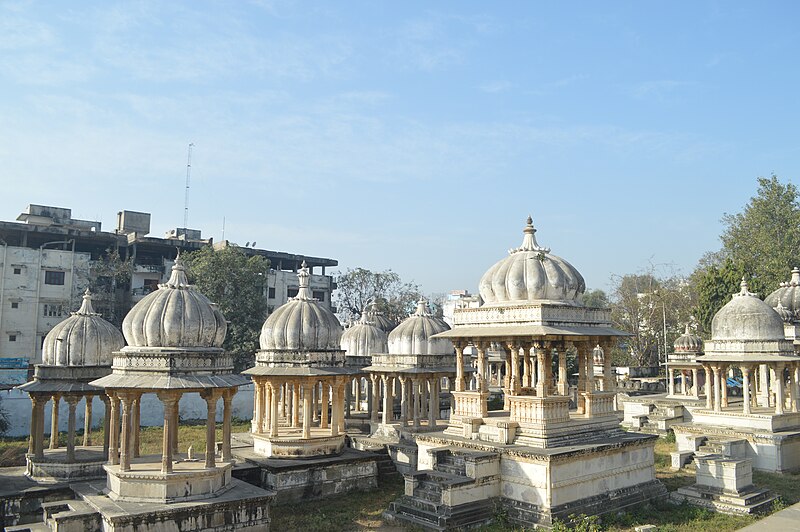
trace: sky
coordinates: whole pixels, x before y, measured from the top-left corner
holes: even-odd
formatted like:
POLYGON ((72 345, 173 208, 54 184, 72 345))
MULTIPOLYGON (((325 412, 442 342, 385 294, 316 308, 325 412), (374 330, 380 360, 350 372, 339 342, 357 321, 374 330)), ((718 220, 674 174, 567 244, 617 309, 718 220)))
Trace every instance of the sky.
POLYGON ((257 243, 256 247, 338 259, 341 268, 392 269, 430 294, 477 287, 481 275, 521 241, 526 216, 533 216, 539 242, 576 266, 590 288, 610 289, 614 277, 652 267, 688 275, 705 252, 718 250, 722 215, 741 211, 757 189, 756 177, 776 174, 783 182, 800 180, 800 35, 798 2, 498 2, 276 1, 244 2, 0 2, 0 220, 13 220, 30 203, 72 208, 74 218, 102 221, 104 230, 114 230, 118 210, 151 212, 152 235, 183 226, 188 146, 192 147, 188 225, 215 239, 257 243))

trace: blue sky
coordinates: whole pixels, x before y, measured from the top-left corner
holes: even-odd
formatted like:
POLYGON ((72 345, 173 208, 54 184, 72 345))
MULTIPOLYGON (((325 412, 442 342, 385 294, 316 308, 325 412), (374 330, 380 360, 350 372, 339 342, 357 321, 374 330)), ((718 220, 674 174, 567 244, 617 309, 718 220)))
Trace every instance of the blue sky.
POLYGON ((474 291, 482 272, 520 242, 526 215, 533 215, 540 242, 578 267, 590 287, 607 288, 611 275, 637 272, 651 264, 668 264, 688 274, 704 252, 718 249, 722 214, 739 211, 756 191, 756 176, 775 173, 785 181, 800 177, 799 10, 797 2, 330 2, 0 2, 0 219, 12 220, 29 202, 71 207, 75 217, 101 220, 112 231, 117 210, 151 211, 154 235, 182 225, 187 146, 194 142, 189 225, 219 240, 225 218, 227 239, 266 248, 337 258, 342 267, 391 268, 431 293, 466 288, 474 291))

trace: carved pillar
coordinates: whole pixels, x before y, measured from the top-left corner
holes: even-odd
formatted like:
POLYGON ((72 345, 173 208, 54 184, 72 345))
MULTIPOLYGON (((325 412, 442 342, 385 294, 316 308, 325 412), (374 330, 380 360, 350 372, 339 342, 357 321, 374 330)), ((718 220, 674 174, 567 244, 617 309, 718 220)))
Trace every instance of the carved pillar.
POLYGON ((390 375, 382 374, 382 380, 384 389, 383 408, 382 423, 385 425, 391 423, 391 414, 393 406, 392 387, 392 381, 390 375))
POLYGON ((344 388, 344 395, 345 395, 344 399, 345 417, 349 418, 351 415, 351 407, 352 395, 351 393, 352 389, 351 382, 349 379, 347 384, 344 388))
POLYGON ((119 445, 120 455, 119 461, 120 471, 129 471, 131 458, 130 451, 130 441, 131 435, 130 430, 132 398, 129 393, 120 393, 119 396, 121 403, 121 440, 119 445))
POLYGON ((413 408, 413 428, 420 428, 420 397, 420 380, 415 377, 412 380, 413 408))
POLYGON ((254 409, 253 418, 251 424, 251 432, 256 433, 260 432, 263 425, 263 414, 262 409, 263 405, 262 400, 262 396, 264 393, 264 387, 265 383, 261 381, 258 377, 254 377, 254 409))
POLYGON ((742 366, 741 368, 743 379, 742 385, 743 389, 743 414, 751 414, 751 405, 750 382, 750 366, 742 366))
POLYGON ((675 396, 674 375, 674 371, 672 367, 668 365, 666 365, 667 382, 668 394, 670 396, 675 396))
POLYGON ((686 376, 686 371, 683 369, 680 370, 681 384, 681 394, 685 396, 688 395, 688 390, 686 376))
POLYGON ((104 404, 104 411, 103 434, 103 444, 104 452, 105 456, 109 457, 109 444, 111 421, 111 415, 110 400, 106 394, 102 394, 100 397, 104 404))
POLYGON ((728 365, 723 365, 720 370, 720 374, 721 380, 720 379, 721 393, 721 397, 722 403, 721 405, 723 408, 728 406, 727 376, 728 365))
POLYGON ((594 368, 594 363, 593 352, 587 349, 586 364, 587 362, 587 374, 586 391, 590 393, 594 392, 596 388, 596 382, 594 368))
POLYGON ((334 381, 334 382, 331 386, 331 411, 330 434, 332 436, 338 436, 339 432, 339 420, 340 410, 338 388, 338 383, 334 381))
POLYGON ((401 374, 399 377, 401 388, 401 396, 400 405, 401 409, 400 414, 400 423, 402 427, 407 426, 408 418, 408 380, 407 376, 401 374))
POLYGON ((302 438, 307 439, 311 436, 310 429, 311 431, 312 403, 312 387, 310 383, 303 383, 303 410, 302 433, 302 438))
POLYGON ((206 444, 205 461, 205 468, 212 469, 216 467, 215 459, 216 427, 216 414, 217 402, 222 392, 218 389, 213 389, 204 392, 200 395, 205 399, 207 406, 206 444))
POLYGON ((43 458, 44 444, 44 409, 47 402, 46 398, 41 396, 37 396, 34 406, 34 410, 36 422, 35 432, 31 433, 35 437, 34 444, 33 453, 36 459, 40 460, 43 458))
POLYGON ((435 428, 438 408, 438 398, 436 378, 432 377, 427 380, 429 388, 428 417, 428 423, 430 428, 435 428))
POLYGON ((279 387, 274 384, 268 383, 269 391, 271 398, 271 407, 269 436, 274 438, 278 436, 279 392, 279 387))
POLYGON ((231 454, 231 439, 232 399, 237 391, 236 387, 225 390, 223 394, 223 424, 222 447, 222 460, 229 463, 232 459, 231 454))
POLYGON ((362 377, 359 375, 356 379, 355 384, 356 382, 355 393, 355 412, 361 412, 362 392, 362 377))
POLYGON ((488 391, 488 384, 486 378, 487 369, 486 352, 486 344, 482 342, 478 342, 476 345, 477 353, 477 388, 479 392, 484 392, 488 391))
POLYGON ((713 408, 715 412, 721 412, 721 405, 722 397, 721 393, 720 376, 720 366, 713 366, 712 369, 714 376, 714 395, 713 408))
POLYGON ((68 419, 67 442, 67 455, 66 457, 67 463, 73 463, 75 460, 75 443, 76 421, 76 408, 79 401, 80 397, 72 395, 66 395, 65 399, 68 405, 68 419))
POLYGON ((179 397, 170 392, 160 392, 158 396, 164 407, 164 424, 162 442, 162 462, 161 473, 172 473, 173 469, 173 438, 172 433, 175 429, 173 422, 177 409, 179 397))
POLYGON ((567 359, 566 355, 567 351, 566 346, 563 346, 558 352, 558 360, 559 364, 558 373, 558 394, 564 396, 568 396, 567 364, 567 359))
POLYGON ((292 413, 291 426, 295 428, 299 427, 300 421, 299 417, 300 409, 300 386, 299 382, 292 382, 292 413))
POLYGON ((339 433, 345 434, 345 421, 344 412, 345 394, 346 382, 342 379, 337 379, 337 387, 339 399, 339 405, 338 419, 339 433))
POLYGON ((692 395, 696 398, 700 397, 699 396, 699 389, 698 372, 698 368, 694 368, 690 371, 692 371, 692 381, 693 393, 692 395))
POLYGON ((371 393, 370 418, 372 422, 378 422, 378 415, 380 396, 380 385, 377 374, 371 373, 370 375, 371 393))
POLYGON ((118 396, 112 392, 113 393, 109 393, 111 413, 109 423, 110 434, 109 441, 109 458, 108 460, 111 465, 115 465, 119 464, 119 434, 117 429, 119 424, 119 406, 120 402, 118 396))
POLYGON ((38 406, 41 401, 39 396, 33 393, 29 395, 32 405, 32 410, 29 434, 28 454, 33 455, 36 450, 36 443, 38 428, 38 406))
POLYGON ((509 342, 508 347, 511 352, 511 360, 510 395, 518 395, 520 386, 519 363, 519 356, 520 346, 518 342, 509 342))
POLYGON ((92 406, 93 396, 88 394, 85 398, 85 406, 84 429, 83 441, 82 444, 84 447, 91 446, 92 442, 91 438, 92 424, 92 406))
MULTIPOLYGON (((257 425, 256 430, 258 433, 265 434, 269 434, 271 419, 273 410, 272 405, 272 395, 269 389, 268 383, 265 379, 260 386, 260 412, 261 422, 257 425)), ((236 388, 232 388, 233 392, 231 395, 236 394, 236 388)))
POLYGON ((784 389, 785 385, 784 376, 784 363, 778 362, 775 366, 775 377, 776 375, 775 384, 775 413, 779 415, 784 413, 785 403, 785 393, 784 389))
POLYGON ((173 455, 177 454, 179 450, 178 448, 179 442, 178 425, 179 427, 179 402, 182 395, 181 393, 176 393, 176 402, 175 406, 172 411, 172 417, 171 422, 172 426, 171 435, 172 440, 171 440, 173 455))
POLYGON ((320 428, 329 428, 329 403, 331 395, 330 393, 329 384, 326 382, 321 382, 321 392, 320 396, 321 406, 321 415, 320 428))
POLYGON ((134 459, 140 456, 140 441, 141 395, 142 394, 138 393, 133 396, 132 403, 131 428, 132 433, 131 436, 131 455, 134 459))
POLYGON ((51 432, 49 449, 58 449, 58 437, 59 433, 58 426, 59 411, 60 395, 55 393, 52 397, 52 402, 53 404, 51 412, 51 432))
POLYGON ((789 409, 792 413, 797 411, 796 397, 796 390, 794 369, 794 365, 790 364, 788 367, 789 381, 789 409))
POLYGON ((703 367, 705 378, 705 386, 706 404, 706 408, 709 409, 713 408, 713 401, 714 391, 713 393, 714 383, 711 374, 711 370, 708 365, 704 365, 703 367))
POLYGON ((464 346, 462 343, 457 342, 455 343, 456 361, 456 384, 455 382, 456 391, 464 391, 465 387, 464 376, 464 359, 463 354, 464 346))

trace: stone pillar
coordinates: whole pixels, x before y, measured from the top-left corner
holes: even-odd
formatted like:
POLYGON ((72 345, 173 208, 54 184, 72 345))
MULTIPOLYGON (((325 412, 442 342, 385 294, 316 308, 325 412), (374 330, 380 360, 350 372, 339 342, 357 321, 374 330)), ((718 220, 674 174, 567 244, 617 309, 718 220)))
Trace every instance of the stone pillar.
POLYGON ((400 423, 402 427, 407 426, 408 418, 408 378, 404 375, 401 374, 399 377, 401 388, 400 406, 401 408, 400 419, 400 423))
POLYGON ((352 382, 348 376, 348 381, 344 388, 344 399, 345 417, 349 418, 351 416, 352 388, 352 382))
POLYGON ((692 394, 695 398, 699 398, 699 388, 698 373, 698 369, 696 368, 692 368, 692 380, 693 394, 692 394))
POLYGON ((391 423, 391 415, 393 407, 392 386, 391 376, 387 375, 382 375, 382 379, 384 391, 382 423, 385 425, 391 423))
POLYGON ((713 366, 712 368, 714 376, 714 395, 713 408, 715 412, 720 412, 721 410, 722 395, 721 392, 720 378, 721 368, 718 366, 713 366))
POLYGON ((586 391, 590 393, 594 393, 596 386, 596 382, 594 368, 594 362, 593 353, 590 348, 587 352, 586 362, 587 364, 587 387, 586 391))
POLYGON ((792 412, 797 412, 797 404, 796 385, 794 369, 793 365, 788 365, 789 383, 789 410, 792 412))
POLYGON ((300 386, 299 382, 292 382, 292 413, 291 426, 295 428, 299 427, 300 423, 299 417, 300 409, 300 386))
POLYGON ((427 380, 429 388, 428 417, 428 423, 430 428, 435 428, 438 408, 438 399, 436 377, 432 377, 427 380))
POLYGON ((361 412, 362 392, 362 378, 359 374, 355 381, 356 386, 355 389, 355 412, 361 412))
POLYGON ((232 459, 231 454, 231 439, 232 399, 237 390, 235 387, 224 390, 223 397, 223 424, 222 447, 222 460, 229 463, 232 459))
POLYGON ((518 395, 520 386, 519 363, 519 355, 520 347, 519 343, 513 342, 509 342, 508 347, 511 352, 511 359, 510 363, 511 367, 510 386, 510 395, 518 395))
POLYGON ((326 381, 321 384, 321 392, 320 397, 322 412, 321 410, 321 415, 320 428, 329 428, 329 409, 330 393, 329 386, 326 381))
POLYGON ((464 360, 463 355, 464 345, 460 343, 455 343, 456 361, 456 380, 455 387, 456 391, 464 391, 465 387, 464 376, 464 360))
POLYGON ((751 414, 751 404, 750 381, 750 370, 749 366, 742 366, 741 368, 743 379, 742 385, 743 391, 743 414, 751 414))
POLYGON ((65 399, 68 405, 68 420, 67 443, 67 463, 75 463, 75 443, 76 421, 76 408, 79 401, 80 397, 72 395, 66 395, 65 399))
POLYGON ((380 386, 377 374, 371 373, 370 375, 371 395, 370 414, 370 418, 372 422, 378 422, 378 415, 380 392, 380 386))
POLYGON ((134 459, 140 457, 140 444, 141 398, 141 394, 137 394, 133 396, 132 407, 131 425, 132 435, 131 442, 132 446, 131 455, 134 459))
POLYGON ((487 370, 486 351, 486 344, 480 342, 476 345, 477 353, 477 388, 479 392, 484 392, 488 391, 488 385, 486 377, 487 370))
POLYGON ((420 401, 421 397, 420 388, 420 381, 416 378, 412 378, 413 409, 413 427, 418 429, 420 426, 420 401))
POLYGON ((92 442, 91 440, 92 422, 92 406, 93 396, 88 394, 85 398, 85 407, 84 430, 83 440, 82 444, 84 447, 91 446, 92 442))
POLYGON ((161 473, 172 473, 173 469, 173 438, 172 433, 176 428, 173 423, 178 405, 179 397, 170 392, 160 392, 158 396, 164 407, 164 421, 162 443, 162 462, 161 473))
POLYGON ((268 384, 271 398, 271 405, 270 422, 269 437, 278 437, 278 415, 279 411, 278 407, 279 399, 279 387, 272 383, 268 384))
POLYGON ((105 456, 109 456, 109 442, 111 422, 111 415, 110 400, 106 394, 104 394, 100 396, 104 404, 104 412, 103 435, 103 442, 104 452, 105 456))
POLYGON ((205 461, 205 468, 212 469, 216 467, 215 459, 216 425, 216 412, 217 402, 220 396, 220 390, 216 389, 205 391, 201 396, 205 399, 207 406, 206 444, 205 461))
POLYGON ((534 346, 534 351, 536 355, 537 363, 537 372, 536 395, 540 397, 545 397, 549 392, 545 370, 545 350, 541 343, 536 343, 534 346))
POLYGON ((122 393, 119 395, 122 407, 121 420, 121 439, 119 447, 120 453, 119 463, 120 471, 129 471, 131 458, 130 451, 130 440, 131 436, 130 429, 132 398, 129 393, 122 393))
POLYGON ((51 427, 50 442, 49 449, 58 449, 58 434, 59 436, 58 423, 59 411, 60 395, 55 393, 52 397, 52 402, 53 404, 51 412, 51 427))
POLYGON ((111 413, 108 428, 110 429, 109 446, 109 456, 108 460, 111 465, 115 465, 119 464, 119 434, 117 430, 119 423, 119 407, 120 403, 119 398, 116 394, 109 394, 110 402, 110 409, 111 413))
POLYGON ((614 391, 615 389, 616 380, 612 372, 612 357, 611 353, 612 349, 612 345, 609 341, 602 346, 603 350, 603 387, 604 391, 614 391))
POLYGON ((728 406, 727 378, 727 366, 723 366, 720 370, 721 401, 722 401, 721 405, 723 408, 728 406))
POLYGON ((683 369, 680 370, 681 378, 681 394, 685 396, 688 395, 688 391, 686 375, 686 371, 683 369))
POLYGON ((180 398, 182 394, 178 393, 176 395, 176 404, 172 412, 172 417, 171 422, 172 426, 171 435, 172 440, 171 440, 173 455, 177 454, 179 451, 178 447, 179 445, 179 428, 178 430, 179 422, 179 404, 180 398))
POLYGON ((331 386, 331 409, 330 432, 330 436, 338 436, 339 432, 339 421, 340 411, 344 411, 340 407, 339 403, 338 382, 334 382, 331 386))
POLYGON ((714 384, 712 379, 710 367, 708 365, 704 365, 703 367, 705 378, 705 386, 706 404, 706 408, 709 409, 713 408, 713 398, 714 394, 713 390, 714 384))
POLYGON ((302 396, 303 402, 302 436, 305 440, 310 438, 312 410, 312 394, 311 385, 308 383, 303 383, 303 392, 302 396))
POLYGON ((38 406, 40 402, 39 396, 35 394, 30 394, 29 397, 32 404, 32 410, 29 433, 29 437, 28 454, 33 455, 36 450, 36 443, 38 428, 38 406))
POLYGON ((673 368, 668 365, 666 367, 668 394, 670 396, 674 396, 675 392, 673 368))
POLYGON ((775 367, 775 413, 779 415, 784 413, 785 399, 784 363, 778 362, 775 367))
POLYGON ((251 432, 256 433, 260 432, 263 425, 263 410, 262 396, 264 393, 264 389, 265 383, 259 380, 258 377, 254 377, 254 409, 253 418, 251 424, 251 432))
POLYGON ((36 396, 36 402, 33 409, 34 417, 36 421, 36 426, 32 435, 34 438, 33 453, 36 459, 40 460, 43 458, 44 444, 44 410, 47 400, 41 396, 36 396))
POLYGON ((346 433, 346 429, 344 413, 345 393, 346 381, 337 379, 337 389, 339 401, 338 424, 339 433, 343 434, 346 433))
MULTIPOLYGON (((265 434, 269 434, 269 431, 273 409, 272 406, 272 395, 269 390, 267 381, 263 381, 261 384, 260 401, 261 421, 256 429, 258 433, 265 434)), ((236 392, 236 388, 232 388, 231 398, 236 392)))
POLYGON ((769 377, 769 372, 766 364, 761 364, 758 371, 759 375, 758 384, 759 388, 758 399, 759 406, 770 407, 769 377))
POLYGON ((567 365, 566 352, 566 347, 563 347, 558 353, 558 360, 559 364, 558 373, 558 394, 564 396, 568 395, 567 365))

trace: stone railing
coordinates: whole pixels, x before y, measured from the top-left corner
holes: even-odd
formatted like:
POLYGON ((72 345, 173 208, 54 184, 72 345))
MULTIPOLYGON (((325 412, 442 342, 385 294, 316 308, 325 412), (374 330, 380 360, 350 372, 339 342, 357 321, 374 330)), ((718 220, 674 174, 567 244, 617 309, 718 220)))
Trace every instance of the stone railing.
POLYGON ((615 392, 595 392, 591 393, 582 393, 586 401, 586 412, 591 416, 598 416, 611 414, 615 412, 614 405, 615 392))
POLYGON ((453 390, 452 394, 454 398, 454 417, 477 418, 482 418, 487 416, 487 406, 488 392, 465 391, 459 392, 453 390))
POLYGON ((510 410, 510 420, 526 424, 535 424, 549 422, 569 421, 569 397, 565 396, 535 397, 527 396, 509 396, 510 410))
POLYGON ((125 373, 154 372, 174 374, 181 373, 203 373, 230 372, 233 368, 233 357, 219 348, 192 348, 185 350, 177 348, 126 348, 122 351, 115 352, 113 358, 113 369, 125 373))

